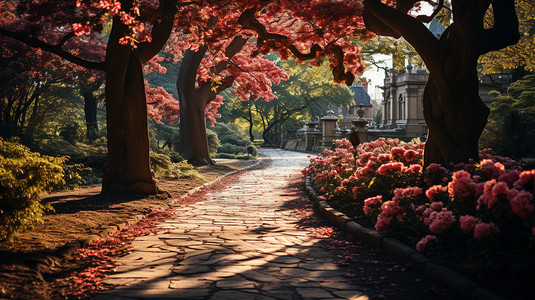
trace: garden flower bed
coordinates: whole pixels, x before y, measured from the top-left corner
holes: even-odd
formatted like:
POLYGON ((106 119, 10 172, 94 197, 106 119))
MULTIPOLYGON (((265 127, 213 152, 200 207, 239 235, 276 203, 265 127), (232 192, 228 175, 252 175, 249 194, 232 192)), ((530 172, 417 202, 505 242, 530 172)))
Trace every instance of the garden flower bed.
POLYGON ((527 298, 535 292, 532 281, 535 276, 535 204, 532 196, 535 191, 535 170, 522 170, 519 164, 509 158, 494 156, 487 150, 480 151, 480 162, 443 166, 434 163, 423 169, 423 143, 402 143, 394 139, 381 139, 354 147, 345 139, 335 141, 337 147, 334 151, 326 150, 323 154, 311 159, 311 165, 303 171, 311 176, 314 187, 325 196, 332 206, 348 215, 360 224, 392 235, 438 262, 455 270, 508 298, 527 298))

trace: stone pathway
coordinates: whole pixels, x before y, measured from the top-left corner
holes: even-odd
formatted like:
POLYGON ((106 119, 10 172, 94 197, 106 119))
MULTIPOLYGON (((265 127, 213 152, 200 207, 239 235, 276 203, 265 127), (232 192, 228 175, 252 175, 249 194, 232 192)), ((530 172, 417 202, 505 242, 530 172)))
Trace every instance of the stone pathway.
MULTIPOLYGON (((261 154, 271 157, 272 163, 267 168, 249 171, 226 189, 208 193, 203 201, 177 208, 175 216, 161 225, 158 234, 140 237, 133 243, 134 249, 130 254, 117 260, 116 272, 104 278, 104 283, 116 285, 115 289, 100 294, 95 299, 99 300, 118 299, 368 299, 384 297, 379 290, 349 283, 346 274, 361 274, 388 286, 413 285, 420 282, 419 275, 408 272, 392 272, 392 264, 378 266, 362 265, 342 267, 335 263, 340 259, 325 248, 326 241, 311 237, 307 231, 299 227, 293 209, 284 204, 299 196, 296 188, 288 187, 289 178, 299 173, 308 163, 307 154, 265 148, 261 154)), ((392 299, 428 299, 436 296, 413 287, 409 289, 403 289, 385 298, 392 299)), ((389 259, 382 257, 374 259, 389 259)))

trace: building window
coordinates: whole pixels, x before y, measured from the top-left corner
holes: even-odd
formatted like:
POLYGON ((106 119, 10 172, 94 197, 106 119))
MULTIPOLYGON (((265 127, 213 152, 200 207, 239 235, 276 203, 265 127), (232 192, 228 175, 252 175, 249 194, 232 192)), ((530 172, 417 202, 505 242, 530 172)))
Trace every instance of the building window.
POLYGON ((398 98, 398 118, 399 120, 403 120, 404 118, 404 100, 402 94, 400 94, 398 98))

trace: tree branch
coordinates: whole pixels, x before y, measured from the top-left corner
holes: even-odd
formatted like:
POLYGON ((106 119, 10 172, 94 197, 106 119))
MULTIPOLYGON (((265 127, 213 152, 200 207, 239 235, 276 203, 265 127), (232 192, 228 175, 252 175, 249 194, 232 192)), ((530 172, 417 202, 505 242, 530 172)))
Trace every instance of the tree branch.
POLYGON ((66 51, 61 48, 61 44, 56 45, 52 45, 44 42, 36 38, 28 36, 19 32, 17 32, 2 28, 0 28, 0 34, 10 37, 19 41, 27 45, 32 47, 41 49, 48 52, 55 54, 68 61, 88 69, 98 70, 105 71, 105 62, 95 62, 89 61, 73 55, 66 51))
MULTIPOLYGON (((284 35, 269 33, 264 25, 259 22, 255 17, 257 10, 256 6, 243 12, 238 19, 238 23, 247 29, 255 31, 258 35, 257 44, 259 48, 268 40, 272 40, 281 44, 287 43, 290 39, 284 35)), ((338 65, 332 70, 335 81, 340 82, 345 81, 346 85, 351 85, 354 79, 354 75, 350 72, 345 72, 343 61, 344 55, 342 48, 336 44, 332 53, 335 58, 338 62, 338 65)), ((301 53, 295 45, 289 45, 288 48, 294 56, 301 60, 308 60, 316 58, 318 52, 323 51, 322 47, 316 44, 311 47, 309 54, 301 53)), ((271 1, 265 1, 266 5, 271 1)))
POLYGON ((175 16, 177 12, 177 0, 161 0, 158 9, 159 16, 153 26, 151 34, 152 38, 151 43, 141 43, 137 48, 143 64, 147 62, 157 54, 163 47, 167 41, 171 33, 174 23, 175 16))
POLYGON ((491 51, 496 51, 515 44, 520 40, 519 25, 518 17, 517 17, 515 9, 514 0, 493 0, 492 4, 494 16, 494 24, 493 28, 484 30, 483 37, 483 41, 481 46, 480 55, 482 55, 491 51))
MULTIPOLYGON (((435 16, 441 11, 444 6, 444 0, 439 0, 437 6, 433 12, 430 16, 424 15, 420 15, 416 17, 418 20, 424 23, 428 23, 432 21, 435 16)), ((427 2, 435 4, 437 4, 430 0, 427 0, 427 2)))
POLYGON ((241 36, 236 36, 230 44, 226 47, 225 52, 225 56, 229 59, 221 62, 215 66, 212 70, 213 74, 217 74, 221 73, 224 69, 226 69, 230 62, 229 61, 241 50, 248 40, 248 38, 244 38, 244 37, 240 35, 241 36))
POLYGON ((370 29, 375 32, 375 28, 379 28, 377 34, 383 35, 384 30, 394 33, 393 36, 398 38, 402 36, 411 44, 420 55, 432 73, 440 74, 443 61, 439 58, 443 56, 443 50, 437 38, 429 31, 425 25, 413 17, 384 4, 379 0, 364 0, 365 10, 365 18, 366 27, 371 26, 370 29), (372 21, 372 23, 366 23, 372 21))
POLYGON ((75 36, 74 31, 70 32, 64 36, 62 38, 57 44, 56 46, 61 48, 68 40, 75 36))

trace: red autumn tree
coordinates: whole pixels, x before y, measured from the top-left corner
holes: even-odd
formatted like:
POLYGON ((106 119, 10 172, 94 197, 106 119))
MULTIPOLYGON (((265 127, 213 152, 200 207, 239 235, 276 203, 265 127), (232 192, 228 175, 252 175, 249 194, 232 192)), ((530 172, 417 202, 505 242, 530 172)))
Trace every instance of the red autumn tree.
POLYGON ((277 84, 286 78, 285 72, 261 56, 255 55, 256 45, 249 40, 253 35, 242 32, 238 19, 243 8, 235 4, 231 6, 217 8, 211 7, 205 7, 201 12, 194 10, 189 10, 183 14, 191 16, 190 20, 194 20, 187 31, 177 30, 169 42, 168 50, 176 57, 182 57, 177 78, 177 86, 181 108, 180 115, 180 152, 183 157, 196 164, 212 164, 213 162, 209 156, 205 117, 209 117, 212 126, 218 116, 217 109, 222 103, 223 98, 217 95, 224 90, 232 87, 237 95, 243 100, 263 98, 267 101, 274 98, 271 88, 271 84, 277 84), (205 32, 200 36, 198 32, 205 32))
MULTIPOLYGON (((225 54, 232 41, 248 40, 252 36, 257 40, 257 44, 252 56, 275 50, 285 59, 292 55, 301 60, 312 60, 315 65, 328 58, 336 81, 349 83, 353 82, 354 74, 363 70, 358 47, 351 43, 352 39, 370 37, 362 19, 363 7, 361 1, 332 1, 324 0, 291 2, 283 1, 197 1, 161 0, 158 4, 151 1, 115 0, 79 0, 75 3, 52 0, 18 0, 17 10, 23 18, 18 26, 0 28, 0 33, 31 45, 56 54, 83 67, 106 71, 106 101, 108 124, 109 161, 106 167, 102 191, 125 191, 153 193, 158 189, 151 175, 148 159, 147 111, 142 68, 165 44, 173 26, 180 28, 181 35, 190 33, 201 42, 192 44, 225 54), (98 37, 103 25, 111 18, 113 25, 108 39, 105 56, 99 59, 89 58, 90 43, 98 37), (229 43, 225 46, 211 48, 210 38, 214 41, 218 38, 229 43), (195 7, 193 19, 183 11, 183 7, 195 7), (210 24, 211 17, 216 15, 217 26, 210 24), (177 11, 181 16, 175 24, 174 18, 177 11), (191 26, 197 19, 200 26, 191 26)), ((221 79, 232 74, 220 76, 210 69, 231 62, 227 56, 215 55, 221 59, 204 70, 210 70, 207 77, 199 67, 200 87, 206 83, 211 93, 229 84, 221 79)))
POLYGON ((282 1, 235 1, 231 3, 223 2, 216 6, 206 6, 201 10, 184 9, 181 15, 187 15, 188 26, 182 26, 172 38, 168 48, 177 57, 183 56, 177 81, 181 109, 180 126, 181 138, 180 151, 183 156, 194 163, 212 163, 208 153, 204 116, 205 108, 223 90, 233 87, 242 100, 262 98, 267 101, 274 98, 271 88, 272 83, 277 83, 288 76, 271 62, 264 59, 258 54, 276 50, 285 59, 291 55, 303 60, 313 58, 316 65, 328 56, 337 81, 353 82, 353 74, 345 69, 344 64, 353 72, 362 72, 363 68, 359 55, 359 49, 349 42, 352 38, 369 36, 361 20, 362 6, 357 2, 347 5, 342 2, 322 1, 314 1, 300 4, 288 4, 282 1), (345 14, 337 13, 338 21, 333 23, 332 14, 337 11, 345 14), (312 15, 317 15, 322 21, 310 20, 312 15), (252 38, 258 38, 255 47, 252 38), (310 51, 306 48, 311 48, 309 55, 301 53, 310 51), (261 22, 268 24, 266 28, 261 22))
POLYGON ((62 58, 85 68, 106 71, 106 99, 108 138, 108 163, 106 163, 102 191, 127 191, 137 193, 157 193, 157 187, 150 169, 146 95, 144 90, 143 65, 159 52, 164 45, 172 29, 177 8, 177 0, 162 0, 159 4, 148 1, 140 2, 129 0, 118 1, 110 0, 95 1, 81 0, 74 2, 50 0, 40 1, 23 0, 17 2, 16 12, 20 19, 16 26, 1 26, 0 34, 16 39, 29 45, 54 53, 62 58), (111 16, 112 25, 107 44, 105 56, 95 57, 91 55, 96 42, 101 38, 100 33, 111 16))
MULTIPOLYGON (((323 0, 294 3, 282 1, 197 1, 161 0, 159 4, 152 1, 114 0, 79 0, 74 3, 54 0, 22 0, 16 2, 18 15, 22 16, 16 26, 1 26, 0 34, 14 38, 27 44, 56 54, 64 59, 89 69, 104 70, 106 74, 106 98, 109 159, 105 169, 102 191, 124 191, 152 193, 158 191, 151 174, 148 155, 147 111, 142 68, 165 44, 174 25, 185 33, 189 32, 210 49, 210 38, 219 37, 232 42, 241 31, 244 40, 252 35, 258 38, 255 53, 266 53, 275 48, 284 59, 291 54, 303 60, 313 58, 315 64, 328 57, 337 81, 352 82, 354 73, 363 70, 358 48, 350 43, 350 39, 368 34, 362 23, 362 5, 360 1, 331 1, 323 0), (91 46, 111 16, 112 26, 104 57, 96 58, 90 55, 91 46), (191 26, 195 21, 181 10, 185 7, 194 7, 195 16, 204 26, 191 26), (209 21, 213 15, 217 15, 217 20, 222 31, 214 32, 209 21), (181 16, 175 24, 174 19, 177 10, 181 16)), ((223 81, 219 87, 217 76, 204 77, 201 70, 201 79, 210 77, 210 88, 214 82, 216 91, 229 83, 223 81)))

